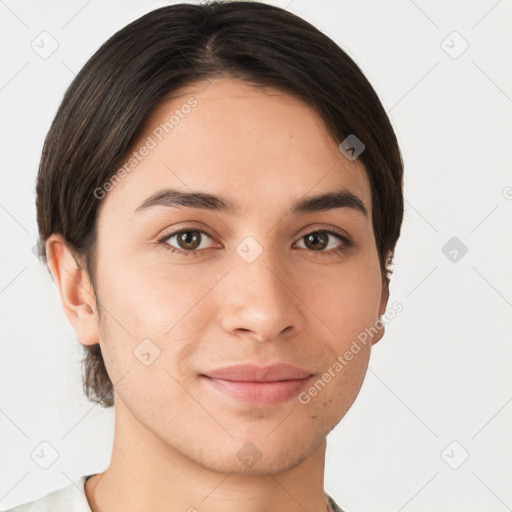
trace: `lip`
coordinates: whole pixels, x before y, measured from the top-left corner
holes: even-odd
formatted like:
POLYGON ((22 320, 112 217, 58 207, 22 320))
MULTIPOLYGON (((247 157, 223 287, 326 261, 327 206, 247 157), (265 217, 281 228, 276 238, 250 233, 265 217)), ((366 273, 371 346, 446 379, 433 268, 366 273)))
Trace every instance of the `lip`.
POLYGON ((235 365, 209 371, 203 375, 208 377, 231 381, 246 382, 275 382, 279 381, 303 379, 312 375, 312 373, 304 369, 283 363, 279 363, 263 367, 252 364, 235 365))
POLYGON ((288 400, 299 393, 312 379, 313 374, 305 370, 285 364, 277 364, 265 367, 251 365, 238 365, 210 371, 206 374, 201 374, 201 378, 216 391, 235 399, 256 406, 273 406, 288 400))

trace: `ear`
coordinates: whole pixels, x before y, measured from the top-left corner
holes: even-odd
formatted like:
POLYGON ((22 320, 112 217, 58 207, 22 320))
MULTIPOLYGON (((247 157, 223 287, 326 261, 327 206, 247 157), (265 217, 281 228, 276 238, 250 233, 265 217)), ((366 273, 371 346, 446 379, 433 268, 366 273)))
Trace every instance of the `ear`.
POLYGON ((384 323, 380 319, 380 317, 384 314, 386 310, 389 297, 389 282, 384 278, 383 285, 381 295, 380 305, 379 306, 379 320, 376 326, 379 332, 372 338, 372 345, 376 344, 383 336, 385 331, 385 327, 384 323))
POLYGON ((93 288, 85 269, 80 269, 73 254, 60 234, 52 234, 46 241, 46 253, 49 268, 59 290, 64 311, 80 342, 85 345, 92 345, 99 342, 99 327, 93 288))

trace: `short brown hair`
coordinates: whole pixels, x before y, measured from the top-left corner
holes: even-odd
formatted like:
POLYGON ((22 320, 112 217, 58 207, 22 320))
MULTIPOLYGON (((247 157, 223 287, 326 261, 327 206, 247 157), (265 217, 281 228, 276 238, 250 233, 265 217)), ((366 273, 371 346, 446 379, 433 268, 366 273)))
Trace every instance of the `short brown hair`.
MULTIPOLYGON (((281 8, 258 2, 235 1, 225 2, 213 1, 202 5, 177 4, 156 9, 134 21, 110 37, 88 61, 68 88, 45 140, 36 185, 37 220, 39 231, 39 257, 48 264, 44 248, 47 238, 54 233, 61 234, 71 250, 82 260, 96 293, 95 281, 98 199, 93 192, 113 176, 141 132, 149 117, 159 104, 181 88, 212 78, 228 77, 238 79, 255 86, 274 87, 300 98, 320 115, 333 139, 339 143, 353 133, 365 144, 365 150, 360 155, 371 185, 374 232, 384 283, 388 288, 390 269, 403 218, 403 163, 395 133, 376 93, 356 63, 333 41, 308 22, 281 8)), ((99 344, 84 347, 83 384, 87 398, 105 407, 113 406, 113 386, 106 371, 99 344)))

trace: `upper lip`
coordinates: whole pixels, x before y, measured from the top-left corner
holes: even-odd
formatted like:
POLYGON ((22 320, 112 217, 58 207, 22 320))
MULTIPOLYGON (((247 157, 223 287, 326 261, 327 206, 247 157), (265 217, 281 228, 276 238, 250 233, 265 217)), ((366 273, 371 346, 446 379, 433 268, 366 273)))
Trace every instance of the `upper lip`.
POLYGON ((313 374, 307 370, 282 363, 263 367, 252 364, 235 365, 209 371, 203 374, 208 377, 234 381, 257 382, 274 382, 288 380, 297 380, 309 377, 313 374))

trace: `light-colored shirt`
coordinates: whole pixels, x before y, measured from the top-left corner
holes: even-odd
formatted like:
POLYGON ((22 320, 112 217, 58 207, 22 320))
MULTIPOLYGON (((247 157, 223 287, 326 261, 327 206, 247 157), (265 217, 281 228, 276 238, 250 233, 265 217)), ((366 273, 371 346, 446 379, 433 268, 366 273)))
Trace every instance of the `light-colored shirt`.
POLYGON ((88 477, 93 475, 81 476, 83 477, 63 488, 50 493, 34 501, 17 506, 8 510, 8 512, 92 512, 85 494, 85 483, 88 477))
MULTIPOLYGON (((92 512, 86 497, 85 490, 85 483, 88 478, 93 475, 82 476, 82 477, 68 486, 48 494, 34 501, 17 506, 8 510, 7 512, 92 512)), ((344 512, 327 493, 326 492, 326 497, 334 512, 344 512)))

